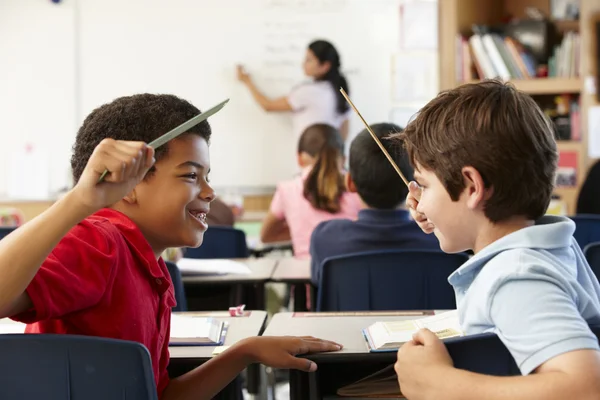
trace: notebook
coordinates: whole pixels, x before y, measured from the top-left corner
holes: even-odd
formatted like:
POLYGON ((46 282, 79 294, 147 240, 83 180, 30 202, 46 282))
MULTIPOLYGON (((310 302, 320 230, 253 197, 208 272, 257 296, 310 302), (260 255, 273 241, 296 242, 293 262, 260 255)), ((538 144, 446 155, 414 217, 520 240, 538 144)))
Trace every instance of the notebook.
POLYGON ((172 314, 171 318, 170 345, 203 346, 220 346, 224 344, 226 334, 228 325, 226 322, 210 317, 199 317, 188 315, 184 315, 172 314))
POLYGON ((176 263, 182 275, 216 275, 237 274, 246 275, 251 273, 251 271, 246 264, 228 259, 202 259, 182 258, 176 263))
POLYGON ((427 328, 436 334, 441 339, 465 335, 464 334, 459 324, 457 311, 454 310, 419 319, 381 322, 376 322, 363 330, 363 334, 366 340, 370 352, 377 352, 396 351, 400 348, 402 344, 411 340, 414 333, 423 328, 427 328))

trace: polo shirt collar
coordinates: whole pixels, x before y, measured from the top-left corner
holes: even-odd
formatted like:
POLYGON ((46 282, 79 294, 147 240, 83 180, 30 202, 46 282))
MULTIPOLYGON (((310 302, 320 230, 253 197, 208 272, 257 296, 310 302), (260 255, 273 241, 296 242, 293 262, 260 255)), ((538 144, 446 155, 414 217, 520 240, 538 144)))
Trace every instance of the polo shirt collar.
POLYGON ((141 260, 144 260, 147 266, 147 270, 150 274, 152 278, 160 279, 165 277, 164 271, 166 270, 166 265, 162 269, 160 263, 164 264, 163 258, 156 259, 155 255, 149 243, 137 225, 128 217, 124 214, 116 210, 108 208, 104 208, 96 213, 97 216, 105 218, 119 230, 132 249, 141 260))

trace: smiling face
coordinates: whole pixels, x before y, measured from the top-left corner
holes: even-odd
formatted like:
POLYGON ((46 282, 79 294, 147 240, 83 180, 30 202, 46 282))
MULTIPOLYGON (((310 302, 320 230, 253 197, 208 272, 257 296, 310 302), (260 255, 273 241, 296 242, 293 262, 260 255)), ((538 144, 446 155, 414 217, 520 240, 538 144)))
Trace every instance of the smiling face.
POLYGON ((435 227, 434 232, 440 243, 440 247, 444 252, 453 253, 474 248, 478 228, 472 209, 469 205, 468 189, 461 193, 457 201, 453 201, 446 189, 435 173, 421 167, 415 169, 414 178, 421 188, 421 197, 417 207, 417 211, 426 215, 429 222, 433 223, 435 227))
POLYGON ((125 203, 126 213, 139 227, 157 255, 169 247, 198 247, 202 242, 204 233, 208 227, 206 218, 211 202, 215 197, 215 193, 209 184, 210 161, 208 144, 205 139, 195 134, 187 134, 171 141, 166 156, 157 161, 154 172, 138 185, 125 203))

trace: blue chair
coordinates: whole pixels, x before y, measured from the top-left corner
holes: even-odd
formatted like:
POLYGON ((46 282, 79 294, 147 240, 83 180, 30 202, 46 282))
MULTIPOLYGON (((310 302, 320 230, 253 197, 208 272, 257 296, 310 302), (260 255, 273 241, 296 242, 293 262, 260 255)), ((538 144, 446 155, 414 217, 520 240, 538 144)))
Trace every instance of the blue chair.
POLYGON ((189 258, 209 259, 230 258, 248 258, 249 252, 244 231, 235 228, 219 226, 211 226, 204 234, 203 244, 197 248, 185 248, 184 257, 189 258))
POLYGON ((29 334, 18 335, 9 334, 0 336, 0 398, 4 400, 36 400, 40 399, 55 400, 96 400, 117 399, 140 400, 157 400, 157 396, 150 356, 148 350, 140 343, 112 339, 73 335, 29 334))
POLYGON ((175 263, 169 262, 165 262, 167 267, 173 284, 176 301, 177 302, 176 306, 172 308, 172 311, 180 312, 187 311, 187 301, 183 282, 180 270, 175 263))
POLYGON ((0 240, 2 239, 16 229, 16 227, 0 227, 0 240))
POLYGON ((592 270, 598 279, 600 279, 600 242, 594 242, 587 245, 583 250, 584 255, 586 259, 592 270))
POLYGON ((332 257, 324 260, 319 285, 317 307, 317 311, 419 310, 440 309, 456 309, 455 296, 453 289, 447 280, 448 276, 468 259, 467 254, 449 254, 436 250, 387 250, 383 251, 373 251, 332 257))
POLYGON ((584 214, 580 214, 569 217, 575 222, 576 228, 574 234, 574 236, 580 247, 583 249, 589 244, 595 242, 600 242, 600 215, 584 214))
MULTIPOLYGON (((486 333, 461 337, 447 339, 444 341, 455 367, 473 372, 498 376, 509 376, 522 375, 509 351, 495 334, 486 333)), ((600 325, 591 325, 590 327, 595 335, 600 338, 600 325)))

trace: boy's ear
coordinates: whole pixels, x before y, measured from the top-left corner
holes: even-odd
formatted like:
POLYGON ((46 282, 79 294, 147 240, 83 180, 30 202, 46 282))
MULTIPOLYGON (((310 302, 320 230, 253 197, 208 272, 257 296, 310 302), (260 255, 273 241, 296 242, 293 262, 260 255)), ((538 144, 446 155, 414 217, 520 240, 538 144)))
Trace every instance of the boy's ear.
POLYGON ((132 191, 124 197, 123 200, 124 201, 131 205, 137 204, 137 198, 135 188, 132 191))
POLYGON ((465 184, 465 188, 463 192, 463 195, 467 196, 467 206, 471 209, 475 209, 481 206, 483 206, 484 202, 490 198, 492 192, 492 188, 486 188, 484 181, 480 173, 474 167, 469 166, 462 168, 462 173, 465 184))
POLYGON ((355 184, 349 171, 345 175, 345 185, 348 192, 355 193, 357 192, 357 189, 355 184))

